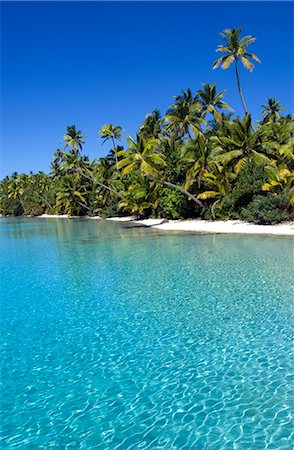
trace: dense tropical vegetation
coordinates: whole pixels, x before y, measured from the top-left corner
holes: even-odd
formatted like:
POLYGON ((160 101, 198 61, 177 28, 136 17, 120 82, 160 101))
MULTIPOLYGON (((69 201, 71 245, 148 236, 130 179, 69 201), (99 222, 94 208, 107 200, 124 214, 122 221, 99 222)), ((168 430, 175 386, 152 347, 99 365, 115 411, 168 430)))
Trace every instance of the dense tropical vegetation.
POLYGON ((125 136, 126 146, 122 146, 123 130, 119 125, 105 124, 99 132, 99 138, 112 144, 112 148, 107 156, 92 161, 82 152, 86 137, 74 125, 68 126, 64 138, 64 148, 55 150, 50 173, 13 174, 0 182, 0 214, 5 215, 38 215, 44 213, 66 214, 79 216, 99 214, 104 217, 115 215, 135 214, 141 217, 193 218, 198 217, 210 219, 240 218, 258 223, 276 223, 294 218, 294 191, 293 180, 294 158, 294 121, 290 115, 282 115, 283 108, 280 102, 274 98, 268 98, 267 103, 262 106, 262 119, 254 126, 247 108, 241 86, 238 64, 239 60, 251 72, 253 68, 252 60, 260 62, 258 56, 247 52, 247 47, 256 40, 250 36, 240 38, 241 28, 221 32, 225 42, 216 49, 223 54, 212 66, 226 69, 234 63, 238 90, 245 113, 245 117, 234 117, 232 108, 224 101, 225 91, 218 91, 216 84, 205 84, 194 94, 189 88, 176 97, 163 117, 157 109, 148 115, 140 126, 135 138, 125 136))

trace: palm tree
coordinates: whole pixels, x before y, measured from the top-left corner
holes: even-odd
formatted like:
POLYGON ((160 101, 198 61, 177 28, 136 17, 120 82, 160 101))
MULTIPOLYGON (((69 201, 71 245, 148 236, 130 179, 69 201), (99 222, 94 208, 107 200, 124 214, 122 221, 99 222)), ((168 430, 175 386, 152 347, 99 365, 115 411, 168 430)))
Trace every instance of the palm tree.
POLYGON ((178 136, 183 139, 187 134, 191 140, 192 139, 191 135, 190 130, 196 131, 201 131, 200 122, 201 124, 201 112, 202 108, 200 103, 198 102, 198 98, 193 96, 189 88, 186 92, 183 90, 181 95, 175 97, 175 102, 168 110, 165 117, 165 121, 168 122, 167 128, 172 131, 174 138, 178 136))
POLYGON ((77 179, 71 176, 63 178, 56 197, 56 207, 58 212, 73 215, 84 215, 90 208, 87 206, 88 196, 87 190, 85 186, 80 184, 77 179))
POLYGON ((134 214, 141 216, 149 212, 155 211, 158 207, 160 202, 159 190, 159 186, 155 184, 155 182, 151 181, 142 174, 144 173, 139 173, 135 178, 133 182, 124 193, 125 199, 119 202, 119 208, 126 209, 130 211, 134 214))
POLYGON ((198 190, 201 188, 202 180, 206 173, 211 172, 213 167, 219 164, 215 159, 214 140, 213 138, 207 138, 203 135, 202 135, 186 144, 182 148, 182 158, 180 164, 182 165, 186 163, 186 177, 185 188, 188 189, 197 181, 198 190))
POLYGON ((222 38, 226 41, 225 45, 218 45, 217 51, 225 54, 219 58, 215 61, 213 65, 213 70, 221 65, 222 69, 227 69, 234 62, 236 76, 237 80, 238 89, 241 100, 245 113, 248 112, 242 91, 240 81, 238 69, 238 62, 240 58, 242 65, 248 70, 252 71, 254 67, 252 59, 258 62, 262 62, 255 54, 249 53, 246 50, 249 45, 256 41, 256 38, 249 35, 247 35, 240 39, 241 28, 226 29, 222 31, 220 34, 222 38))
POLYGON ((36 199, 34 199, 34 195, 41 200, 41 206, 45 204, 47 208, 51 209, 52 207, 48 200, 43 196, 43 191, 47 188, 46 183, 44 179, 44 174, 40 173, 35 176, 31 171, 29 175, 23 174, 12 177, 8 186, 8 197, 19 200, 24 210, 27 210, 24 206, 25 201, 29 200, 31 204, 36 203, 36 199))
POLYGON ((290 170, 294 170, 294 124, 293 120, 288 121, 287 119, 281 120, 274 122, 268 122, 262 126, 265 136, 264 148, 269 156, 274 158, 280 163, 286 163, 290 169, 290 170))
POLYGON ((205 118, 208 113, 211 113, 217 123, 221 123, 222 117, 218 110, 218 109, 223 110, 231 110, 232 108, 225 102, 221 99, 224 97, 225 90, 221 90, 218 94, 216 88, 216 83, 211 84, 207 83, 206 84, 202 83, 203 89, 198 90, 197 94, 198 96, 198 100, 202 107, 202 117, 205 118))
POLYGON ((72 126, 67 126, 67 131, 65 135, 64 134, 65 147, 73 147, 74 152, 78 155, 81 150, 82 152, 82 144, 86 143, 85 142, 84 139, 85 135, 82 135, 80 130, 77 130, 75 125, 70 125, 72 126))
MULTIPOLYGON (((84 164, 83 165, 80 172, 81 176, 88 180, 93 182, 99 186, 101 188, 105 189, 116 196, 117 197, 121 199, 125 198, 122 194, 117 191, 117 189, 112 186, 110 182, 111 178, 103 178, 100 180, 102 172, 98 170, 98 173, 94 172, 94 165, 91 166, 84 164), (98 174, 98 178, 97 180, 97 176, 98 174)), ((112 168, 111 175, 109 173, 109 177, 112 177, 114 168, 112 168)), ((103 175, 105 176, 105 172, 103 175)))
POLYGON ((262 138, 266 132, 262 127, 257 131, 252 131, 251 115, 247 113, 243 120, 237 119, 228 124, 228 134, 225 136, 220 136, 218 139, 218 145, 216 150, 219 154, 215 156, 215 160, 226 166, 233 164, 235 172, 238 174, 246 164, 246 162, 252 158, 257 164, 263 164, 267 163, 270 164, 271 160, 266 156, 266 152, 262 138))
POLYGON ((162 124, 163 120, 161 117, 159 109, 155 109, 151 114, 147 114, 144 121, 140 127, 139 132, 138 134, 142 135, 145 139, 154 138, 158 139, 161 133, 162 124))
POLYGON ((74 174, 78 178, 82 177, 88 180, 93 182, 102 188, 108 190, 122 200, 123 196, 113 188, 96 178, 91 166, 89 163, 88 157, 82 157, 77 154, 73 151, 68 153, 64 153, 63 158, 63 163, 61 166, 61 170, 64 172, 70 172, 74 174))
POLYGON ((264 191, 278 191, 278 193, 282 193, 282 188, 287 187, 291 188, 293 184, 294 179, 294 175, 292 171, 288 169, 285 165, 278 167, 275 164, 270 166, 265 166, 265 170, 268 176, 268 182, 263 184, 262 189, 264 191))
POLYGON ((267 99, 268 103, 260 106, 265 109, 262 112, 263 116, 264 114, 263 123, 268 123, 277 122, 281 117, 282 116, 278 113, 281 111, 286 109, 282 107, 282 106, 281 102, 276 100, 275 98, 269 98, 267 99))
POLYGON ((19 175, 15 172, 11 177, 9 181, 8 188, 8 196, 9 198, 18 199, 20 202, 22 206, 22 196, 24 192, 24 189, 23 184, 21 179, 21 175, 19 175))
POLYGON ((213 219, 215 219, 215 210, 217 207, 221 207, 221 202, 224 197, 230 193, 231 189, 231 183, 236 179, 236 175, 229 170, 223 170, 223 168, 219 166, 214 166, 213 172, 206 172, 204 175, 204 182, 206 186, 206 190, 198 194, 197 198, 203 200, 208 200, 212 201, 211 206, 211 211, 213 219))
POLYGON ((122 174, 124 175, 129 173, 136 169, 140 169, 149 179, 157 183, 176 189, 187 196, 200 206, 203 207, 203 203, 192 194, 185 189, 179 186, 160 178, 160 168, 166 165, 165 156, 159 151, 158 142, 156 139, 150 139, 146 141, 145 139, 138 135, 136 141, 129 137, 128 139, 129 145, 129 149, 124 151, 119 152, 119 156, 124 158, 118 162, 118 168, 123 168, 122 174))
POLYGON ((102 144, 103 144, 108 141, 111 140, 113 144, 113 149, 115 153, 115 156, 116 164, 118 163, 117 152, 117 148, 115 144, 115 140, 117 141, 121 141, 122 135, 122 131, 123 131, 122 127, 118 125, 114 126, 111 124, 105 124, 101 129, 99 132, 100 137, 103 141, 102 144))
POLYGON ((63 150, 57 149, 54 154, 53 156, 54 158, 50 165, 51 170, 50 175, 52 175, 54 179, 60 179, 62 172, 61 166, 64 154, 63 150))
POLYGON ((27 179, 27 188, 32 190, 33 193, 50 209, 52 209, 52 205, 48 202, 50 201, 43 196, 48 194, 49 188, 49 180, 45 173, 41 172, 39 172, 35 175, 31 172, 30 171, 30 175, 27 179))

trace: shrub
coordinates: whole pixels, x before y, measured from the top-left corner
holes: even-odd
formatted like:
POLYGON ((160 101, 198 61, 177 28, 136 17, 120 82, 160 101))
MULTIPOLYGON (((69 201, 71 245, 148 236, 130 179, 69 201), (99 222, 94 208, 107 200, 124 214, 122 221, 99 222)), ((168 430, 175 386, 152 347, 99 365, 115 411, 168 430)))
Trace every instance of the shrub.
POLYGON ((246 208, 248 204, 252 201, 253 197, 261 193, 262 191, 262 186, 267 179, 267 175, 263 165, 256 165, 253 161, 249 161, 236 179, 236 183, 231 193, 225 196, 221 203, 221 209, 216 212, 216 218, 224 217, 228 219, 240 219, 241 208, 246 208))
POLYGON ((271 194, 266 196, 260 195, 255 196, 251 202, 244 208, 241 211, 240 217, 243 219, 256 224, 276 224, 286 220, 291 220, 294 216, 287 209, 285 203, 285 199, 281 196, 273 195, 271 194))
POLYGON ((160 201, 160 215, 165 218, 177 220, 178 219, 190 218, 199 216, 200 208, 196 206, 194 202, 190 200, 188 200, 187 196, 176 190, 171 188, 164 188, 160 201))
POLYGON ((108 202, 99 213, 99 214, 102 218, 106 218, 118 216, 123 216, 127 214, 118 208, 118 200, 115 198, 110 198, 108 202))

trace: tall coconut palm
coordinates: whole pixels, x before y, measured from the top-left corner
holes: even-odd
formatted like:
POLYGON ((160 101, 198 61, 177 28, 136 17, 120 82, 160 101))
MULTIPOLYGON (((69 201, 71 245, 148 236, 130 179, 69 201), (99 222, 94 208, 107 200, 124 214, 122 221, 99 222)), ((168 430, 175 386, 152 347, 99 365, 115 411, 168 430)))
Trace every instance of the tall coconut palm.
POLYGON ((200 206, 204 206, 200 200, 199 200, 192 194, 185 189, 161 178, 160 169, 167 164, 166 163, 164 155, 159 152, 158 141, 155 139, 146 140, 137 134, 137 139, 128 138, 129 145, 129 149, 119 152, 119 154, 123 159, 119 161, 118 168, 123 168, 122 174, 125 175, 136 169, 140 169, 144 175, 154 182, 176 189, 187 196, 200 206))
POLYGON ((118 163, 117 152, 117 146, 115 145, 115 141, 121 142, 123 128, 121 126, 117 125, 115 126, 111 124, 105 124, 101 129, 99 132, 100 137, 103 141, 102 144, 103 144, 108 141, 111 140, 113 145, 113 149, 115 154, 116 165, 118 163))
POLYGON ((70 125, 72 126, 67 126, 67 130, 65 136, 64 134, 65 147, 73 147, 74 152, 77 154, 82 151, 82 144, 86 143, 85 142, 84 140, 85 136, 81 134, 81 130, 77 130, 75 125, 70 125))
POLYGON ((202 115, 204 119, 208 113, 211 113, 216 122, 220 123, 222 119, 221 113, 217 110, 230 110, 232 109, 227 103, 222 100, 224 96, 225 90, 218 92, 216 88, 216 83, 211 84, 207 83, 202 83, 203 89, 198 90, 197 94, 198 96, 198 100, 202 107, 202 115))
POLYGON ((281 102, 276 100, 275 98, 269 98, 267 99, 268 103, 260 106, 265 109, 263 109, 262 113, 264 117, 263 119, 263 123, 269 123, 276 122, 281 118, 280 111, 285 110, 282 106, 281 102))
POLYGON ((234 63, 238 89, 241 100, 245 113, 248 112, 241 87, 238 69, 238 62, 240 58, 242 65, 248 70, 252 72, 254 66, 251 60, 261 62, 259 58, 255 54, 247 52, 247 47, 251 44, 257 39, 249 35, 247 35, 240 39, 241 28, 227 29, 223 30, 220 34, 225 41, 225 45, 218 45, 216 51, 224 54, 213 63, 213 70, 221 65, 222 69, 226 69, 233 63, 234 63))

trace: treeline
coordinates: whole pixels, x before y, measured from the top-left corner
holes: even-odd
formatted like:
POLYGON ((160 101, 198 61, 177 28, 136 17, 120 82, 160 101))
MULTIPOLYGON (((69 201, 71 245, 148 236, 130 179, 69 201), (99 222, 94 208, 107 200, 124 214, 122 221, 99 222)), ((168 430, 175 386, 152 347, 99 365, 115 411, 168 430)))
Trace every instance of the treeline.
POLYGON ((294 188, 293 184, 294 148, 294 122, 290 115, 282 115, 283 108, 280 102, 270 97, 262 108, 262 119, 254 126, 241 89, 238 68, 239 60, 249 70, 253 69, 252 59, 259 61, 257 56, 247 52, 247 46, 256 40, 250 36, 240 37, 240 29, 224 30, 222 34, 226 44, 218 47, 222 55, 213 66, 221 65, 225 69, 233 63, 236 69, 237 83, 245 114, 244 118, 233 117, 233 110, 224 100, 225 91, 218 92, 215 84, 204 84, 195 94, 189 89, 176 96, 174 102, 163 117, 157 109, 148 115, 139 128, 135 139, 126 136, 127 147, 122 146, 123 130, 120 126, 104 125, 99 134, 101 140, 112 142, 112 148, 108 156, 91 161, 83 152, 85 137, 74 125, 68 127, 64 139, 64 147, 55 151, 49 175, 44 173, 13 174, 0 182, 0 214, 5 215, 38 215, 43 213, 66 214, 77 216, 98 215, 105 217, 116 215, 134 214, 141 217, 194 218, 217 219, 238 218, 259 223, 276 223, 294 218, 294 188))

